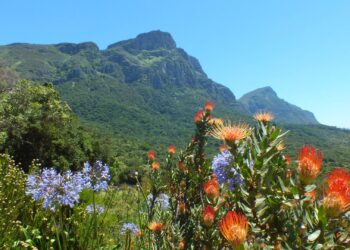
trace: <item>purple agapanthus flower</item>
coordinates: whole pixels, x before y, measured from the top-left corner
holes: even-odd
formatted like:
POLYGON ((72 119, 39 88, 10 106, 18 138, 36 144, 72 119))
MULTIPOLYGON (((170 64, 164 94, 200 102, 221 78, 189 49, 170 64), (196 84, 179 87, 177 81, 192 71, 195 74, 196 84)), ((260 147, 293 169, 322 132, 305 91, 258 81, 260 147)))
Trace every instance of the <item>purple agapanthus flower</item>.
POLYGON ((227 185, 227 186, 229 190, 234 190, 236 186, 240 186, 243 182, 243 180, 241 176, 233 166, 234 157, 232 155, 228 150, 226 150, 214 157, 212 164, 213 173, 215 174, 217 178, 220 185, 227 185))
POLYGON ((85 179, 88 180, 87 184, 87 188, 89 188, 92 190, 97 192, 102 190, 106 190, 108 187, 108 182, 110 179, 109 169, 107 165, 102 163, 101 161, 97 161, 92 165, 90 165, 87 161, 84 165, 83 171, 82 172, 84 176, 85 179))
POLYGON ((147 198, 147 202, 149 206, 153 205, 151 204, 158 205, 164 210, 166 210, 169 206, 169 197, 165 194, 164 193, 160 193, 157 197, 154 197, 153 194, 149 194, 147 198))
POLYGON ((121 234, 124 235, 128 233, 133 233, 131 234, 136 235, 139 231, 138 227, 133 223, 127 223, 123 224, 123 225, 121 229, 121 234))
POLYGON ((51 168, 50 169, 44 168, 39 174, 35 175, 33 174, 28 176, 26 194, 32 196, 34 200, 43 200, 43 204, 44 208, 48 208, 54 210, 57 205, 63 206, 65 205, 72 208, 75 204, 79 202, 79 194, 86 185, 86 181, 83 177, 81 173, 74 174, 69 170, 62 174, 57 172, 55 169, 51 168))
MULTIPOLYGON (((104 208, 103 207, 96 204, 95 207, 96 213, 98 214, 102 214, 104 212, 104 208)), ((86 209, 87 213, 92 214, 94 213, 94 206, 95 205, 92 204, 88 205, 86 209)))

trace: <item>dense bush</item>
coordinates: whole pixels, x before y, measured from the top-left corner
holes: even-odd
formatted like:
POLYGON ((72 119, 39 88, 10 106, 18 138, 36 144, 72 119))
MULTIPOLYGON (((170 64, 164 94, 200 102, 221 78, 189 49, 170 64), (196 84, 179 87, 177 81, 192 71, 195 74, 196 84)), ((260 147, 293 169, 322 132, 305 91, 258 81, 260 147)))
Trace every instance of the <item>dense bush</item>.
POLYGON ((67 104, 61 101, 59 94, 50 84, 43 85, 26 81, 21 81, 14 86, 11 90, 0 94, 0 138, 1 142, 0 147, 0 151, 7 152, 14 157, 14 161, 22 163, 22 167, 27 171, 29 166, 33 159, 38 159, 45 166, 51 166, 62 169, 72 169, 82 165, 85 160, 97 158, 108 158, 104 152, 108 153, 98 140, 96 139, 80 124, 72 113, 67 104))

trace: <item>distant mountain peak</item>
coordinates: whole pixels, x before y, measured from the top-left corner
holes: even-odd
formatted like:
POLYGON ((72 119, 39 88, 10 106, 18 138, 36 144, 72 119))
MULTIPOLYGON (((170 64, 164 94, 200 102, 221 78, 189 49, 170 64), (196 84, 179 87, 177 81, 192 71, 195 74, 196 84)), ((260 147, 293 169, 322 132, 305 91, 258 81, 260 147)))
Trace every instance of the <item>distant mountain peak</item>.
POLYGON ((118 46, 122 46, 125 49, 130 52, 135 51, 146 50, 169 49, 175 49, 176 47, 176 43, 170 33, 161 31, 159 30, 155 30, 157 31, 152 31, 145 33, 139 34, 136 38, 123 41, 115 43, 109 46, 108 45, 108 49, 111 49, 118 46))
POLYGON ((277 97, 277 93, 271 88, 273 87, 267 86, 263 87, 262 87, 250 92, 251 93, 257 93, 266 95, 271 96, 277 97))
POLYGON ((269 86, 265 87, 259 88, 244 95, 238 100, 245 108, 250 114, 253 114, 260 111, 268 111, 273 113, 276 117, 276 121, 284 123, 299 124, 319 124, 315 117, 313 113, 302 109, 297 106, 293 105, 278 97, 277 93, 269 86))

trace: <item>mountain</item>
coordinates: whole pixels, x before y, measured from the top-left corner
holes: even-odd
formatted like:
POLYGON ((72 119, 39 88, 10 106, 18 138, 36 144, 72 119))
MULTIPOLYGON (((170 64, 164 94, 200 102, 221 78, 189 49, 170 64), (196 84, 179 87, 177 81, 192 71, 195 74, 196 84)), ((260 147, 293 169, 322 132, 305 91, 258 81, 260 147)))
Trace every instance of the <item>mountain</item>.
POLYGON ((202 107, 207 98, 215 102, 218 115, 240 119, 244 114, 244 109, 237 101, 234 95, 228 88, 209 79, 202 69, 198 60, 187 54, 182 48, 177 48, 175 42, 169 33, 157 31, 147 33, 141 34, 133 39, 112 44, 105 50, 99 50, 96 44, 89 42, 77 44, 69 43, 64 43, 53 45, 14 44, 0 47, 0 62, 13 70, 22 78, 47 82, 53 82, 61 94, 63 99, 67 101, 74 112, 86 121, 91 122, 116 133, 137 139, 144 139, 151 144, 167 144, 172 137, 173 143, 181 143, 183 138, 190 135, 192 131, 191 121, 195 112, 202 107))
POLYGON ((248 113, 252 115, 260 111, 269 111, 273 113, 276 118, 276 122, 282 123, 295 124, 319 124, 314 115, 309 111, 304 110, 294 105, 289 103, 278 97, 275 91, 270 87, 263 87, 250 92, 242 96, 238 101, 244 106, 248 113))
MULTIPOLYGON (((177 47, 175 41, 169 33, 158 31, 154 31, 138 35, 136 38, 111 44, 107 49, 101 50, 94 42, 76 43, 64 43, 48 45, 37 45, 21 43, 0 46, 0 63, 9 71, 15 73, 16 77, 45 82, 52 82, 59 91, 62 97, 79 117, 89 125, 98 127, 101 132, 105 133, 111 138, 119 138, 117 143, 111 145, 117 154, 128 155, 126 159, 131 159, 130 152, 140 152, 155 148, 165 148, 168 144, 172 143, 179 147, 185 145, 193 132, 193 125, 192 121, 194 113, 201 108, 204 102, 209 99, 216 104, 215 115, 235 121, 240 120, 251 121, 252 110, 248 112, 244 99, 250 98, 242 98, 238 101, 228 88, 208 78, 197 59, 189 55, 182 49, 177 47), (130 141, 138 147, 126 148, 130 141)), ((342 131, 320 125, 315 130, 309 125, 301 125, 289 136, 289 142, 293 154, 302 143, 315 143, 325 151, 326 159, 335 164, 346 158, 350 160, 350 153, 343 153, 342 149, 350 147, 349 140, 343 140, 350 135, 350 131, 342 131), (319 142, 320 134, 324 140, 319 142)), ((280 119, 277 111, 277 107, 271 107, 271 111, 280 119)), ((274 102, 280 105, 281 101, 276 96, 274 102)), ((316 123, 316 119, 312 122, 308 119, 306 123, 316 123)), ((288 108, 296 110, 291 104, 288 108)), ((299 124, 302 116, 298 117, 299 124)))

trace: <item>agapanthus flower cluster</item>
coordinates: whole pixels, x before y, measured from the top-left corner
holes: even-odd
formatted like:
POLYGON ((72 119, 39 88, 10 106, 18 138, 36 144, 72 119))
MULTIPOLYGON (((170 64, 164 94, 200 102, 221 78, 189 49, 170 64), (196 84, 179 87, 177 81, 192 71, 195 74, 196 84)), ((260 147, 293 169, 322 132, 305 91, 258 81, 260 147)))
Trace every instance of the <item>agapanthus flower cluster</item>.
POLYGON ((243 181, 241 176, 237 171, 232 165, 234 158, 231 153, 227 150, 224 150, 224 151, 220 153, 216 156, 214 158, 212 164, 213 173, 215 174, 218 181, 220 185, 227 185, 228 189, 233 191, 236 187, 241 185, 243 181))
MULTIPOLYGON (((104 211, 104 207, 101 206, 96 204, 95 207, 96 214, 102 214, 104 211)), ((87 213, 92 214, 94 213, 94 206, 95 205, 92 204, 88 205, 86 209, 87 213)))
POLYGON ((83 175, 79 172, 74 174, 69 170, 62 174, 51 168, 50 169, 44 168, 39 174, 35 175, 33 174, 28 176, 27 182, 27 186, 26 195, 32 195, 34 200, 43 200, 43 204, 44 208, 48 208, 54 210, 56 206, 65 206, 74 207, 74 204, 79 202, 79 193, 83 190, 86 185, 86 180, 83 175))
POLYGON ((107 165, 102 163, 101 161, 97 161, 92 165, 90 165, 87 161, 84 165, 83 172, 84 177, 87 181, 87 188, 89 188, 92 190, 97 192, 102 190, 106 190, 108 186, 108 182, 110 179, 109 169, 107 165))
POLYGON ((138 227, 133 223, 127 223, 123 224, 123 225, 121 229, 121 233, 122 235, 126 235, 128 233, 132 233, 133 235, 137 235, 139 231, 138 227))
POLYGON ((161 208, 165 210, 166 209, 169 207, 169 198, 166 194, 162 193, 161 193, 156 197, 154 197, 153 194, 149 194, 147 198, 147 202, 148 206, 151 206, 153 203, 153 206, 159 205, 161 208))

